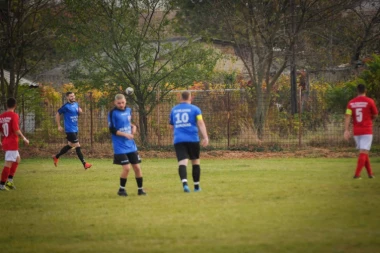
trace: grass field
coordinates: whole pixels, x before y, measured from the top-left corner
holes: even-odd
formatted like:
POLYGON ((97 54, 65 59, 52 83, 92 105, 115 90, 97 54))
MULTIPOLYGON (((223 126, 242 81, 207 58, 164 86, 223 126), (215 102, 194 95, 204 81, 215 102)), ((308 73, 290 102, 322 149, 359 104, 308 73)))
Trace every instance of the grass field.
MULTIPOLYGON (((356 159, 307 159, 203 160, 201 182, 202 192, 183 194, 177 171, 175 159, 145 159, 142 164, 144 175, 144 186, 148 196, 137 196, 137 186, 132 173, 127 184, 128 198, 116 196, 119 182, 120 166, 111 165, 111 160, 91 160, 93 167, 87 171, 83 170, 78 160, 62 158, 57 169, 46 159, 25 159, 20 166, 15 178, 17 190, 8 192, 0 192, 1 207, 0 252, 166 252, 170 253, 185 252, 275 252, 350 252, 380 252, 380 178, 368 179, 363 171, 361 180, 352 180, 356 159)), ((380 158, 372 158, 372 165, 375 173, 380 175, 380 158)), ((191 171, 187 169, 191 183, 191 171)))

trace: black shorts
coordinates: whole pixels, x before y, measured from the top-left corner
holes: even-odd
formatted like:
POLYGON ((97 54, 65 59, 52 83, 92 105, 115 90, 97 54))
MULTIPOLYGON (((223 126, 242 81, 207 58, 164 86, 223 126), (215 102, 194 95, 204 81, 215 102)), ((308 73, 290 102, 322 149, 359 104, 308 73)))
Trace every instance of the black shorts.
POLYGON ((78 133, 76 132, 67 132, 66 135, 67 135, 66 138, 68 141, 69 142, 73 143, 77 143, 79 142, 78 135, 77 137, 78 133))
POLYGON ((131 163, 129 164, 137 164, 141 163, 141 159, 137 151, 135 152, 124 154, 114 154, 114 157, 113 164, 124 165, 131 163))
POLYGON ((177 160, 180 161, 186 159, 194 160, 199 159, 200 155, 200 143, 198 142, 180 142, 182 143, 178 143, 174 144, 177 160))

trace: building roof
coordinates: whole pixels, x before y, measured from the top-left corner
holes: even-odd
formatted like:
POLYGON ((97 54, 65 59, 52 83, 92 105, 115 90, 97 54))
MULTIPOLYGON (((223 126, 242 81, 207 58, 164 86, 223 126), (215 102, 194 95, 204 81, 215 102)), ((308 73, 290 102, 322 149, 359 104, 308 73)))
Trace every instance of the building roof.
MULTIPOLYGON (((36 87, 40 86, 38 84, 32 81, 25 78, 21 78, 19 82, 19 85, 24 85, 29 86, 36 87)), ((10 72, 6 70, 3 70, 4 74, 5 81, 6 80, 9 84, 10 80, 10 72)))

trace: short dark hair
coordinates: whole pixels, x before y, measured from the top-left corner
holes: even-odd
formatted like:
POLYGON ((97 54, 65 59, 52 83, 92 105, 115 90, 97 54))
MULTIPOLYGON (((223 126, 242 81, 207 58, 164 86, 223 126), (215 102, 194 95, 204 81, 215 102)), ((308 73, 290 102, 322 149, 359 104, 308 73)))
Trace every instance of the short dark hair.
POLYGON ((13 108, 15 107, 17 102, 15 98, 11 97, 7 99, 7 108, 13 108))
POLYGON ((69 91, 67 92, 66 93, 66 97, 74 93, 70 91, 69 91))
POLYGON ((357 90, 359 94, 364 94, 366 90, 366 88, 364 84, 358 84, 357 86, 357 90))
POLYGON ((190 96, 191 93, 189 91, 186 91, 182 92, 181 96, 183 100, 188 100, 190 96))

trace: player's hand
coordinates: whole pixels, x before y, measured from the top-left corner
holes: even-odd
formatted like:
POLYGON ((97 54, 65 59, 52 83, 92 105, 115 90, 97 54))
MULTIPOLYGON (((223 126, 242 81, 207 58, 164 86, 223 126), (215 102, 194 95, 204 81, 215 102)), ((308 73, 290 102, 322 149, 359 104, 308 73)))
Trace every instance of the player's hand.
POLYGON ((29 145, 29 140, 28 139, 24 137, 23 139, 25 144, 28 145, 29 145))
POLYGON ((349 140, 349 139, 351 136, 350 131, 345 130, 344 134, 344 138, 347 140, 349 140))
POLYGON ((131 134, 125 133, 125 137, 130 140, 133 140, 134 138, 133 134, 131 134))
POLYGON ((209 139, 208 138, 204 138, 201 142, 201 144, 204 148, 205 147, 209 144, 209 139))
POLYGON ((63 130, 62 126, 58 126, 58 130, 59 132, 63 132, 63 130))

